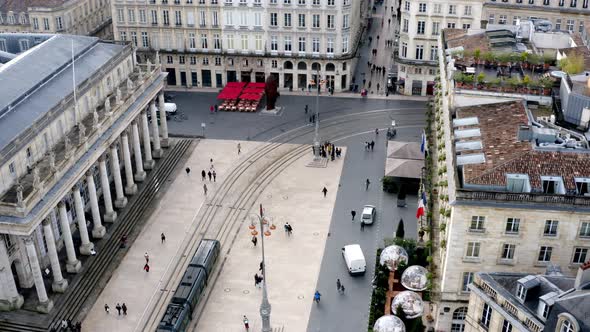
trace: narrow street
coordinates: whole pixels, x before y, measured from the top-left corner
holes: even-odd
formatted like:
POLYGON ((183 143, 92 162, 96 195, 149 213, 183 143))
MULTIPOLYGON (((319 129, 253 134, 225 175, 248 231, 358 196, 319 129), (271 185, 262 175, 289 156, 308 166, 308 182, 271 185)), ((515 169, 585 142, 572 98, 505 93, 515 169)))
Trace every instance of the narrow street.
POLYGON ((358 86, 358 91, 364 87, 372 94, 384 95, 387 84, 388 73, 397 71, 394 67, 393 54, 396 30, 398 29, 397 18, 393 14, 397 15, 396 0, 384 0, 383 4, 376 5, 376 11, 369 10, 370 14, 368 30, 363 37, 363 43, 360 49, 359 60, 355 72, 355 81, 358 86), (369 62, 378 67, 385 67, 385 73, 374 71, 373 73, 368 65, 369 62), (377 51, 375 56, 371 53, 375 49, 377 51), (376 86, 379 85, 379 90, 376 86))

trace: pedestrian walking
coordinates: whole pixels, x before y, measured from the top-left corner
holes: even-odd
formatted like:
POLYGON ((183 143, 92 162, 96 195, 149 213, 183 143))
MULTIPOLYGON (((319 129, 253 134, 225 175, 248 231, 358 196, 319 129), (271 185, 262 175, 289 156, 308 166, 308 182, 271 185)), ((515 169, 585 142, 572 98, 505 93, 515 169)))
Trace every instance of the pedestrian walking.
POLYGON ((214 182, 216 182, 216 172, 214 169, 212 172, 214 182))
POLYGON ((145 264, 143 269, 147 272, 149 272, 150 268, 148 263, 145 264))
POLYGON ((342 285, 340 279, 337 279, 337 283, 336 281, 337 286, 337 290, 340 291, 341 285, 342 285))
POLYGON ((367 177, 366 182, 366 190, 368 190, 370 183, 370 181, 367 177))
POLYGON ((372 140, 370 144, 371 148, 371 152, 372 151, 374 150, 375 142, 372 140))
POLYGON ((212 115, 214 111, 214 107, 212 104, 210 107, 210 112, 212 115))
POLYGON ((258 288, 259 278, 258 274, 256 273, 254 277, 255 285, 256 288, 258 288))
POLYGON ((218 106, 216 103, 214 106, 214 111, 217 112, 218 112, 218 106))
POLYGON ((291 225, 287 223, 287 232, 288 236, 291 236, 292 235, 292 231, 293 229, 291 225))
POLYGON ((324 195, 325 198, 326 196, 328 191, 326 187, 325 186, 322 190, 322 191, 324 195))
POLYGON ((161 243, 163 244, 166 240, 165 234, 162 232, 161 235, 161 243))
POLYGON ((351 210, 352 221, 354 222, 354 219, 356 215, 356 211, 355 210, 351 210))
POLYGON ((263 269, 264 265, 262 261, 261 261, 259 265, 259 271, 263 271, 263 269))
POLYGON ((363 81, 363 87, 364 87, 366 83, 366 79, 363 79, 362 83, 363 81))
POLYGON ((81 332, 82 326, 81 322, 77 322, 75 325, 75 328, 77 332, 81 332))
POLYGON ((248 330, 249 330, 249 323, 248 319, 246 315, 243 316, 243 321, 245 329, 248 330))
POLYGON ((306 103, 305 108, 305 114, 309 113, 308 112, 308 106, 306 103))
POLYGON ((288 236, 288 221, 284 226, 285 235, 286 233, 288 236))
POLYGON ((212 177, 212 172, 210 171, 208 171, 207 176, 208 174, 209 181, 211 181, 212 177))
POLYGON ((204 194, 207 195, 207 189, 208 191, 206 184, 203 185, 204 194))
POLYGON ((256 248, 257 242, 257 237, 255 236, 253 236, 251 240, 251 241, 256 248))
POLYGON ((126 315, 127 315, 127 307, 125 303, 123 303, 121 307, 122 307, 123 314, 126 315))
POLYGON ((185 169, 187 176, 190 174, 191 169, 188 167, 185 168, 185 169))
POLYGON ((144 257, 146 261, 146 263, 149 263, 149 256, 147 252, 144 254, 144 257))
POLYGON ((118 312, 118 315, 121 315, 121 310, 122 308, 120 304, 118 303, 117 302, 116 308, 118 312))
MULTIPOLYGON (((107 303, 106 305, 105 303, 104 308, 105 311, 108 315, 110 312, 110 308, 107 303)), ((62 326, 63 324, 63 322, 66 322, 64 321, 62 321, 62 326)))
POLYGON ((206 178, 206 174, 205 170, 202 170, 201 174, 202 176, 202 180, 203 182, 206 178))
POLYGON ((239 142, 237 145, 238 155, 241 153, 241 145, 239 142))
POLYGON ((342 294, 344 294, 345 290, 345 288, 342 284, 340 289, 342 294))
POLYGON ((389 18, 388 21, 388 25, 392 24, 391 23, 391 18, 389 18))
POLYGON ((360 225, 360 230, 363 231, 364 231, 365 223, 361 218, 360 225))

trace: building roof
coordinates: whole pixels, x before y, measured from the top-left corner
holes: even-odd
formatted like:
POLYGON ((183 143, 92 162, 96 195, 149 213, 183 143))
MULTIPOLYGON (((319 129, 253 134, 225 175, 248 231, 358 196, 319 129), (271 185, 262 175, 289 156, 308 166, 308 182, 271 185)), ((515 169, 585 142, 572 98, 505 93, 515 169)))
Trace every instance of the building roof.
POLYGON ((586 70, 590 70, 590 51, 587 46, 577 46, 575 47, 565 48, 559 49, 559 53, 560 52, 566 55, 566 57, 579 56, 583 57, 584 61, 584 69, 586 70))
POLYGON ((444 29, 444 39, 446 43, 448 48, 452 48, 463 47, 463 49, 472 51, 478 49, 480 50, 482 54, 491 50, 488 38, 485 33, 481 33, 469 35, 467 30, 457 29, 444 29))
POLYGON ((50 8, 59 6, 63 4, 69 0, 0 0, 0 13, 6 13, 12 11, 16 13, 27 12, 29 7, 39 7, 50 8))
MULTIPOLYGON (((94 75, 104 66, 116 56, 124 50, 125 46, 120 44, 99 42, 98 38, 92 37, 65 35, 54 35, 54 36, 20 55, 0 68, 0 100, 0 151, 10 144, 19 134, 31 126, 64 99, 73 93, 72 74, 72 46, 74 50, 76 81, 78 85, 94 75)), ((18 38, 18 34, 0 34, 2 38, 18 38)))
MULTIPOLYGON (((500 103, 463 107, 456 110, 457 119, 478 117, 478 123, 474 125, 461 127, 457 129, 479 128, 480 136, 476 138, 482 142, 481 152, 485 157, 484 163, 467 164, 463 165, 463 177, 465 183, 487 186, 506 186, 506 174, 525 174, 529 176, 531 188, 538 191, 542 188, 541 176, 562 176, 566 190, 575 190, 575 177, 590 177, 590 155, 586 153, 551 151, 545 151, 533 148, 532 142, 519 140, 518 135, 519 126, 529 124, 527 112, 522 101, 512 101, 500 103)), ((473 137, 458 139, 458 142, 473 141, 473 137)))

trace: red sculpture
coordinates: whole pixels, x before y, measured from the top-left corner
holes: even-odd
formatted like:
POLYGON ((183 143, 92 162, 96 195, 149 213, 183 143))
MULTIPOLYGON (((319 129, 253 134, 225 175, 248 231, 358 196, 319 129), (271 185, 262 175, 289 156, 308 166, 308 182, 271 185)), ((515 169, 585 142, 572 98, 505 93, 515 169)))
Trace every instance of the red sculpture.
POLYGON ((274 110, 275 108, 276 101, 280 94, 278 91, 278 83, 276 79, 273 75, 269 75, 266 81, 265 93, 266 97, 266 110, 274 110))

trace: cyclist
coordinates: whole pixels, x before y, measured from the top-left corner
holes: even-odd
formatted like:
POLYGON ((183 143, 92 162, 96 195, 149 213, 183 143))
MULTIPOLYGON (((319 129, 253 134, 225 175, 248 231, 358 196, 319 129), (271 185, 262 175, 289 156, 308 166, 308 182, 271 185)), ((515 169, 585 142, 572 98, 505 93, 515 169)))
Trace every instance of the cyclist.
POLYGON ((319 291, 316 290, 315 294, 314 295, 314 301, 317 303, 321 302, 320 301, 321 293, 320 295, 319 291))

